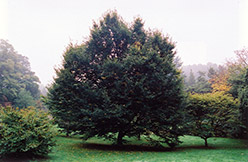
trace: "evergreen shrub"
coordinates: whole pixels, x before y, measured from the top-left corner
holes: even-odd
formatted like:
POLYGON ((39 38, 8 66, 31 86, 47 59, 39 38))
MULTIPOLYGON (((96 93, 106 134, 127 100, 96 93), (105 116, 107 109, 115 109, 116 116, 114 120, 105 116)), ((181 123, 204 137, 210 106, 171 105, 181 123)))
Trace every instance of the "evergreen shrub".
POLYGON ((7 155, 13 153, 27 153, 31 155, 45 155, 49 153, 55 144, 55 140, 53 138, 57 133, 57 129, 48 113, 44 111, 35 109, 34 107, 30 107, 23 109, 14 108, 10 107, 0 107, 0 155, 7 155))

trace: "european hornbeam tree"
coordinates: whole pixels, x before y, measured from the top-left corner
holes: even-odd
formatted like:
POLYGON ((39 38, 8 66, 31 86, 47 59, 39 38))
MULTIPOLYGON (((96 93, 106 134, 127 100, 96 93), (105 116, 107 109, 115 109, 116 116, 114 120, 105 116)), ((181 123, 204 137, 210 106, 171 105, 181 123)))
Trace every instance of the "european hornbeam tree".
POLYGON ((179 143, 178 137, 184 133, 183 128, 183 109, 184 95, 182 91, 182 80, 180 76, 180 70, 176 68, 175 59, 175 45, 168 37, 164 37, 159 31, 146 31, 140 18, 136 19, 132 26, 128 26, 115 12, 110 12, 105 15, 99 23, 94 23, 89 37, 87 41, 81 45, 70 45, 64 55, 64 60, 61 68, 57 70, 57 76, 54 82, 49 89, 48 95, 45 102, 61 126, 71 131, 76 131, 84 135, 85 139, 96 136, 116 140, 117 144, 121 145, 125 136, 131 137, 134 136, 139 137, 143 135, 156 142, 165 143, 172 147, 179 143), (151 139, 155 134, 159 138, 151 139))

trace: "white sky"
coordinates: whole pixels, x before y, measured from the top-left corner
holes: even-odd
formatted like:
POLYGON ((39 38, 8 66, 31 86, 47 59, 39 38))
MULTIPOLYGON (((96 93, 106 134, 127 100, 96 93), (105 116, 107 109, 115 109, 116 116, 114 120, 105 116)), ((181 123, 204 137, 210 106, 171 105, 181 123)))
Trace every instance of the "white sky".
POLYGON ((0 0, 0 38, 7 39, 19 53, 28 57, 31 64, 32 69, 40 79, 43 84, 51 83, 54 72, 54 67, 58 66, 61 62, 63 52, 70 41, 75 42, 81 42, 88 36, 93 20, 98 21, 107 10, 116 10, 123 18, 127 22, 131 23, 135 17, 140 16, 145 22, 145 28, 157 29, 171 36, 173 41, 177 42, 177 48, 178 54, 185 65, 211 62, 221 64, 227 59, 235 56, 234 51, 248 46, 248 0, 0 0))

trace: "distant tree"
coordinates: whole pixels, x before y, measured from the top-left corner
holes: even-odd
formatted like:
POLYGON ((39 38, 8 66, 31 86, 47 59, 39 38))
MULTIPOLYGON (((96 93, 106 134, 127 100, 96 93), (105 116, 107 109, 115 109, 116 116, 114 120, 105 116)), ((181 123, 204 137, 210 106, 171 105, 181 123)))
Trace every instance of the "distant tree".
POLYGON ((210 79, 214 78, 217 73, 215 69, 211 67, 210 67, 208 71, 208 74, 207 75, 209 79, 210 79))
POLYGON ((190 128, 190 134, 201 137, 205 142, 205 146, 208 146, 207 139, 211 137, 229 137, 237 135, 238 132, 241 127, 241 124, 239 120, 240 113, 238 108, 239 104, 238 100, 234 99, 231 95, 226 94, 222 92, 215 92, 217 93, 194 94, 189 96, 189 104, 187 110, 190 116, 191 122, 189 122, 190 128))
POLYGON ((242 48, 244 49, 238 50, 235 51, 236 57, 235 59, 231 59, 227 61, 227 65, 229 68, 229 70, 235 73, 236 70, 236 72, 240 71, 248 66, 248 49, 246 48, 242 48))
POLYGON ((228 84, 229 75, 230 75, 227 69, 227 68, 220 66, 220 67, 217 73, 216 71, 215 74, 211 75, 211 78, 209 80, 210 83, 212 88, 212 91, 215 92, 219 91, 227 93, 230 91, 231 87, 229 83, 228 84))
POLYGON ((38 84, 39 80, 37 76, 30 70, 30 65, 28 61, 28 58, 19 54, 14 50, 13 46, 6 41, 1 39, 0 40, 0 104, 4 105, 6 103, 10 103, 15 106, 20 106, 20 102, 22 99, 18 97, 22 97, 24 96, 20 95, 21 91, 24 92, 26 97, 29 96, 28 98, 34 100, 39 98, 40 96, 40 92, 38 88, 38 84))
POLYGON ((197 81, 192 87, 190 90, 190 92, 199 93, 207 93, 211 92, 212 88, 211 90, 211 86, 210 84, 206 78, 205 74, 206 76, 206 73, 205 72, 199 71, 199 73, 198 71, 199 75, 197 79, 197 81))
MULTIPOLYGON (((62 122, 71 122, 72 129, 68 130, 78 131, 85 136, 85 139, 96 136, 116 140, 117 144, 123 144, 123 136, 137 136, 154 134, 160 138, 156 141, 166 143, 172 147, 179 143, 179 136, 183 134, 183 109, 184 95, 182 89, 182 79, 174 61, 175 58, 174 45, 168 37, 164 37, 160 32, 145 31, 142 20, 137 18, 129 29, 126 24, 114 11, 105 15, 99 24, 94 23, 90 36, 87 42, 79 46, 70 46, 65 53, 62 68, 57 70, 57 76, 55 81, 49 89, 48 96, 46 99, 46 103, 56 118, 62 122)), ((59 126, 66 127, 61 124, 59 126)))
POLYGON ((190 74, 188 80, 188 82, 187 82, 189 86, 193 86, 196 82, 195 77, 192 71, 192 70, 191 68, 190 74))
POLYGON ((30 106, 35 106, 36 103, 35 102, 33 97, 32 97, 30 92, 25 90, 26 89, 21 89, 17 96, 17 97, 14 101, 15 105, 20 108, 24 108, 30 106))
MULTIPOLYGON (((197 77, 198 79, 199 74, 197 73, 200 71, 208 73, 209 69, 213 68, 216 72, 218 69, 218 65, 213 63, 209 63, 205 64, 200 64, 186 65, 182 66, 182 70, 184 74, 188 77, 189 77, 191 69, 194 74, 196 79, 197 77)), ((207 80, 208 78, 208 76, 205 76, 207 80)))
POLYGON ((201 64, 195 65, 191 65, 183 66, 182 69, 184 75, 185 81, 185 89, 187 92, 194 93, 208 93, 212 91, 211 82, 212 77, 214 77, 218 72, 219 66, 216 64, 211 63, 207 63, 206 65, 201 64), (194 80, 193 78, 194 76, 194 80))
POLYGON ((206 82, 207 81, 205 77, 206 76, 206 72, 200 71, 198 71, 199 76, 197 78, 197 82, 206 82))

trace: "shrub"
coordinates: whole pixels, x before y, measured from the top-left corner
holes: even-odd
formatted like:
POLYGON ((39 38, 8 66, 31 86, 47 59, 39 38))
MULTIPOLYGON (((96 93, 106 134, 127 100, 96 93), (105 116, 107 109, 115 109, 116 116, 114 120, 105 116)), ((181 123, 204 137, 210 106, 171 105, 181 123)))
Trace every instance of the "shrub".
POLYGON ((34 107, 30 107, 23 109, 15 109, 11 107, 0 107, 0 154, 5 155, 13 153, 27 153, 33 155, 44 155, 48 154, 51 150, 52 146, 54 146, 55 142, 53 138, 57 133, 57 129, 55 125, 53 125, 53 120, 49 118, 49 114, 47 112, 35 109, 34 107))

